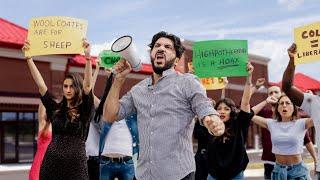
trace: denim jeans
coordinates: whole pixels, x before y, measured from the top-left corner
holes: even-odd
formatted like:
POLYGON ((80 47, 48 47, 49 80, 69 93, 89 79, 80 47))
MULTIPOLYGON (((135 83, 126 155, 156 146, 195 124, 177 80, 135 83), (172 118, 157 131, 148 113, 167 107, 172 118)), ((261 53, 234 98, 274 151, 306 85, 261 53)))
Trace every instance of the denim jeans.
POLYGON ((110 160, 108 161, 102 161, 100 165, 100 180, 113 180, 117 177, 120 180, 131 180, 133 179, 135 174, 133 161, 131 158, 131 160, 124 162, 111 162, 110 160))
MULTIPOLYGON (((233 180, 244 180, 244 174, 242 170, 239 174, 232 178, 230 179, 233 180)), ((209 174, 207 178, 207 180, 217 180, 217 178, 213 176, 212 176, 209 174)))
POLYGON ((272 173, 271 178, 273 180, 281 180, 286 179, 291 180, 295 179, 304 180, 311 180, 309 170, 303 162, 300 162, 300 163, 292 165, 282 165, 278 163, 274 166, 274 169, 272 173))
POLYGON ((317 180, 320 180, 320 172, 316 172, 316 174, 317 180))
POLYGON ((274 165, 272 164, 265 163, 264 166, 264 179, 267 180, 271 180, 271 175, 274 168, 274 165))
POLYGON ((89 180, 99 180, 99 157, 97 156, 90 156, 88 160, 87 161, 88 168, 89 180))
POLYGON ((203 150, 198 150, 195 156, 196 167, 195 176, 195 180, 206 180, 208 176, 207 159, 207 154, 205 148, 204 150, 202 149, 203 150))

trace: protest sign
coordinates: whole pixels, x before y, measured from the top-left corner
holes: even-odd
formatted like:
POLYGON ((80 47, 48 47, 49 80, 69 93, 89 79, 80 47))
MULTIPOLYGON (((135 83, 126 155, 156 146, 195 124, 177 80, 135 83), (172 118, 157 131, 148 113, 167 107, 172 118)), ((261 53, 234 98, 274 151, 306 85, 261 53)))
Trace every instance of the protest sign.
POLYGON ((87 26, 87 22, 88 21, 69 17, 51 16, 46 17, 31 18, 28 31, 28 38, 30 45, 30 49, 25 52, 25 56, 47 55, 50 54, 79 54, 83 52, 83 40, 86 36, 87 26))
POLYGON ((201 83, 205 88, 207 90, 213 90, 222 89, 226 87, 226 83, 224 83, 224 78, 222 77, 218 77, 220 78, 200 78, 201 83))
MULTIPOLYGON (((225 88, 226 84, 224 80, 225 77, 215 78, 217 77, 212 77, 210 78, 199 78, 201 83, 205 88, 207 90, 212 90, 221 89, 225 88)), ((193 72, 193 69, 192 62, 188 62, 188 64, 189 72, 193 72)))
POLYGON ((295 65, 299 64, 312 62, 320 60, 320 22, 316 23, 315 23, 300 27, 294 29, 294 40, 297 46, 297 51, 295 55, 295 65))
POLYGON ((211 77, 224 77, 243 76, 247 76, 248 74, 246 70, 246 65, 248 60, 247 41, 245 40, 215 40, 211 41, 207 41, 195 42, 193 45, 193 62, 195 73, 198 77, 202 78, 211 77))
POLYGON ((110 50, 106 50, 102 51, 99 55, 101 60, 101 66, 107 68, 112 68, 116 62, 117 62, 121 59, 121 55, 117 53, 113 52, 110 50))

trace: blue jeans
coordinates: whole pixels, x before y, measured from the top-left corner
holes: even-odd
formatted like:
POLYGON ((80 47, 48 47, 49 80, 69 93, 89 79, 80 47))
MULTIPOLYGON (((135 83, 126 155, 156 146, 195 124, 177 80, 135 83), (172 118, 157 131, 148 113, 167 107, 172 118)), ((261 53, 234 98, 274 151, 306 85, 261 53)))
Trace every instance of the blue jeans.
POLYGON ((286 179, 290 180, 292 179, 307 180, 311 180, 309 170, 303 162, 300 162, 300 163, 292 165, 282 165, 278 163, 274 166, 274 169, 272 173, 271 178, 273 180, 281 180, 286 179))
POLYGON ((320 172, 316 172, 316 174, 317 180, 320 180, 320 172))
MULTIPOLYGON (((244 174, 242 170, 240 173, 231 179, 232 180, 244 180, 244 174)), ((209 174, 207 178, 207 180, 217 180, 217 178, 213 176, 212 176, 209 174)))
POLYGON ((102 161, 100 165, 100 180, 113 180, 117 177, 120 180, 132 180, 134 177, 135 173, 134 166, 132 158, 131 160, 124 162, 111 162, 110 160, 108 161, 102 161))

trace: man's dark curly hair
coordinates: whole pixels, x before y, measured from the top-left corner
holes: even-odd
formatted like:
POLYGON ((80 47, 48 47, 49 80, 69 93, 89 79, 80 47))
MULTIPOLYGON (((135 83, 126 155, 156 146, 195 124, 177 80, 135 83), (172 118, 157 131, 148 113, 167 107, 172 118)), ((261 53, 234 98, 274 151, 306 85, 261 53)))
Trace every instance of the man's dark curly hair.
POLYGON ((185 49, 184 48, 182 45, 180 38, 175 35, 171 34, 168 34, 170 33, 163 31, 161 31, 159 32, 153 36, 152 41, 148 46, 152 49, 150 50, 152 50, 157 40, 163 37, 172 40, 173 44, 174 44, 174 48, 176 52, 176 56, 180 59, 185 49))

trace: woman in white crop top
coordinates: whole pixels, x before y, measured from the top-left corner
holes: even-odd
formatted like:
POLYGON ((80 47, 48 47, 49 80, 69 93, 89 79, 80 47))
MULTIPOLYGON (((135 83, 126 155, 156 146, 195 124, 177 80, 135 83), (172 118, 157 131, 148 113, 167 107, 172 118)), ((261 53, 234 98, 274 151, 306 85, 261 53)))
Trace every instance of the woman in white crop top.
POLYGON ((260 126, 269 130, 271 135, 272 147, 272 151, 276 157, 276 164, 272 173, 272 179, 277 180, 288 179, 310 179, 309 169, 303 163, 301 155, 303 151, 303 140, 305 133, 307 129, 313 126, 313 122, 311 118, 297 119, 297 108, 292 102, 287 95, 283 95, 278 99, 278 103, 276 104, 275 119, 268 119, 258 116, 254 116, 252 120, 254 122, 260 126))

